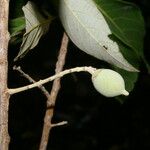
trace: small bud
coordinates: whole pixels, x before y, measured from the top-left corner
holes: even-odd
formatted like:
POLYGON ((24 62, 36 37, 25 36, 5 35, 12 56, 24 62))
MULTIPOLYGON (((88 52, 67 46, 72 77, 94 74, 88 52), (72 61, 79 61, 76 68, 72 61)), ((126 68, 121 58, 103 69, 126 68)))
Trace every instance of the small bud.
POLYGON ((129 94, 125 89, 125 85, 124 80, 120 74, 112 70, 108 69, 99 69, 95 71, 92 75, 92 81, 95 88, 95 89, 103 95, 107 97, 115 97, 113 96, 123 95, 128 96, 129 94))

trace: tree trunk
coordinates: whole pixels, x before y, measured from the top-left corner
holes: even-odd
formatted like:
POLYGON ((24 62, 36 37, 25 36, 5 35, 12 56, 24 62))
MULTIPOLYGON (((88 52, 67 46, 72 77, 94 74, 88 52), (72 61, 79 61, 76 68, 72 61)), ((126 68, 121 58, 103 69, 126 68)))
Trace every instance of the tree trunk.
POLYGON ((9 146, 9 142, 8 127, 8 113, 9 99, 9 95, 7 92, 7 71, 8 67, 7 56, 8 47, 9 37, 8 28, 8 24, 9 0, 0 0, 0 150, 8 150, 9 146))

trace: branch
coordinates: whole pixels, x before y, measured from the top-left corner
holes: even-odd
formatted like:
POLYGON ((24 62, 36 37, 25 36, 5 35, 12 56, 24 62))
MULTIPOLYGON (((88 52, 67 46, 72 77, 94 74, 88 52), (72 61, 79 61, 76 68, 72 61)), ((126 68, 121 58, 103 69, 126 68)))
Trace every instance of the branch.
POLYGON ((8 59, 7 61, 8 53, 9 33, 8 32, 8 20, 9 4, 9 0, 0 0, 0 150, 8 150, 9 146, 9 142, 8 125, 8 118, 9 100, 9 95, 7 92, 7 83, 8 59))
MULTIPOLYGON (((17 72, 21 73, 21 75, 27 79, 29 79, 27 80, 31 83, 35 83, 37 82, 33 79, 27 74, 22 70, 20 66, 18 67, 14 66, 13 69, 14 70, 19 71, 17 72)), ((47 98, 48 99, 50 95, 49 93, 44 86, 41 85, 37 87, 43 92, 43 93, 47 98)))
POLYGON ((67 121, 63 121, 58 123, 52 124, 51 125, 52 129, 53 127, 62 126, 68 124, 68 122, 67 121))
POLYGON ((82 66, 84 67, 77 67, 69 69, 66 70, 56 74, 52 76, 45 79, 39 81, 32 84, 30 84, 26 86, 20 87, 18 88, 8 89, 8 92, 10 95, 25 91, 33 88, 38 87, 44 84, 54 80, 58 78, 60 78, 64 76, 65 75, 76 72, 87 72, 91 74, 93 74, 93 72, 97 69, 90 66, 89 67, 85 66, 82 66))
MULTIPOLYGON (((60 78, 56 78, 53 83, 52 90, 51 88, 51 93, 49 99, 47 101, 47 106, 48 110, 47 108, 44 119, 44 123, 42 136, 40 145, 39 150, 46 150, 48 143, 48 141, 51 129, 55 126, 62 125, 62 123, 64 124, 63 125, 67 123, 65 122, 59 123, 57 124, 52 124, 51 121, 53 116, 54 110, 54 108, 56 100, 60 87, 60 78), (52 106, 54 107, 51 107, 52 106)), ((63 69, 63 67, 65 63, 65 59, 66 57, 68 44, 69 40, 66 34, 64 33, 62 40, 62 41, 59 53, 58 60, 56 64, 55 74, 56 73, 60 73, 63 69)))

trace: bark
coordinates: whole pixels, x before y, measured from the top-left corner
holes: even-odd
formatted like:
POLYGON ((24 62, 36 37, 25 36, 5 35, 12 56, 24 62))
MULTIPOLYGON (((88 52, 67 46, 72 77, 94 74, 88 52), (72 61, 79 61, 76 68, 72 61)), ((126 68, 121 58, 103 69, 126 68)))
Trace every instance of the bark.
POLYGON ((8 125, 8 113, 9 99, 9 95, 7 92, 7 71, 8 67, 7 56, 8 47, 9 37, 8 28, 8 24, 9 0, 0 0, 0 150, 8 150, 9 146, 9 142, 8 125))
MULTIPOLYGON (((55 79, 53 83, 52 89, 50 95, 50 96, 47 101, 47 108, 44 119, 44 123, 42 136, 40 145, 39 150, 46 150, 47 148, 49 137, 50 132, 53 126, 52 127, 52 122, 51 122, 53 117, 54 109, 55 104, 56 100, 60 87, 60 78, 56 79, 55 79)), ((68 42, 68 38, 65 32, 62 39, 62 42, 58 57, 58 62, 57 60, 56 66, 55 73, 58 73, 62 71, 65 63, 65 58, 66 58, 68 42)))

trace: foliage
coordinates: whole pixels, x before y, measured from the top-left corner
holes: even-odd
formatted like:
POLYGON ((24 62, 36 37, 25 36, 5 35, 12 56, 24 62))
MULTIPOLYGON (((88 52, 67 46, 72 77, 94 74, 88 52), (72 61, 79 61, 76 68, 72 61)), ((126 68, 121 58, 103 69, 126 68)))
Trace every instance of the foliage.
MULTIPOLYGON (((94 1, 89 0, 87 1, 77 2, 70 1, 72 8, 70 8, 70 12, 65 12, 65 9, 60 12, 60 17, 67 32, 70 37, 75 44, 82 50, 100 59, 105 60, 111 64, 114 69, 122 74, 126 81, 127 90, 131 91, 133 89, 134 85, 138 78, 138 72, 128 72, 131 71, 137 71, 129 64, 132 64, 135 68, 139 68, 140 63, 142 59, 145 59, 143 55, 143 41, 145 32, 144 27, 144 22, 139 8, 135 5, 128 2, 115 0, 92 0, 94 1), (69 18, 71 11, 74 11, 75 6, 83 10, 79 13, 77 12, 79 22, 84 21, 85 28, 78 27, 77 21, 73 20, 74 16, 65 22, 65 18, 61 16, 63 13, 69 18), (99 16, 103 18, 100 22, 96 16, 94 17, 91 12, 95 11, 97 8, 99 11, 99 16), (93 23, 93 27, 86 26, 86 19, 89 19, 91 24, 93 23), (86 37, 90 37, 88 33, 93 36, 95 41, 91 42, 86 37), (85 9, 83 5, 92 5, 91 10, 85 9), (102 32, 105 36, 100 36, 102 32), (118 66, 122 69, 114 66, 114 65, 118 66), (70 24, 70 27, 65 27, 70 24), (94 26, 97 28, 93 30, 94 26), (118 45, 119 49, 116 49, 118 45), (124 69, 129 70, 127 71, 123 70, 124 69), (114 44, 116 46, 111 46, 114 44), (79 37, 76 35, 80 35, 79 37), (78 32, 75 31, 78 30, 78 32)), ((24 14, 25 16, 13 19, 10 23, 10 27, 11 35, 12 39, 18 39, 17 36, 23 33, 24 28, 26 28, 26 32, 23 36, 19 54, 18 55, 15 60, 24 56, 29 50, 34 48, 38 43, 43 34, 47 33, 52 19, 51 15, 49 14, 50 17, 46 18, 43 15, 35 5, 33 2, 28 2, 26 6, 23 7, 24 14), (24 17, 26 21, 26 26, 25 24, 24 17)), ((62 4, 57 1, 52 1, 57 8, 62 4)), ((43 10, 43 14, 44 12, 47 10, 43 10)), ((66 0, 62 0, 62 2, 66 0)))
POLYGON ((49 28, 50 23, 52 19, 51 15, 48 19, 45 19, 39 12, 35 4, 34 3, 29 1, 23 8, 23 11, 25 15, 26 25, 26 32, 23 36, 23 40, 21 45, 20 50, 16 58, 14 59, 17 60, 20 56, 20 58, 24 56, 29 50, 34 48, 38 43, 42 35, 46 34, 49 28))
MULTIPOLYGON (((75 51, 76 47, 70 42, 70 43, 66 67, 82 65, 90 65, 102 68, 112 68, 121 74, 124 78, 127 91, 132 91, 135 87, 135 89, 129 96, 124 105, 121 105, 114 101, 106 101, 106 99, 99 94, 96 93, 91 85, 86 82, 90 79, 85 76, 77 77, 74 73, 72 77, 68 77, 62 81, 63 95, 61 92, 58 98, 58 103, 55 112, 54 122, 63 119, 67 119, 69 123, 69 128, 59 127, 59 134, 61 137, 57 137, 57 131, 52 133, 52 143, 55 142, 54 149, 60 149, 59 145, 67 145, 67 148, 72 149, 94 149, 98 143, 101 143, 102 149, 132 149, 134 145, 136 150, 139 145, 144 143, 149 136, 147 134, 148 129, 142 125, 143 119, 147 120, 148 115, 147 111, 149 110, 148 99, 143 97, 148 93, 149 89, 148 85, 149 77, 144 71, 145 67, 142 61, 145 60, 143 52, 143 42, 145 32, 143 18, 141 14, 141 11, 135 4, 129 3, 123 0, 93 0, 100 13, 102 14, 106 23, 112 32, 109 36, 109 40, 115 41, 119 47, 119 52, 129 64, 140 70, 140 72, 130 72, 108 63, 98 60, 83 53, 77 48, 78 51, 75 51), (130 128, 134 127, 133 132, 130 132, 130 128), (72 98, 72 94, 76 94, 76 96, 72 98), (130 141, 132 137, 134 137, 134 141, 130 141), (71 137, 72 131, 75 136, 71 137), (72 86, 70 80, 74 81, 72 86), (141 138, 143 142, 136 142, 140 140, 141 138), (98 141, 99 136, 102 138, 98 141), (100 119, 100 123, 96 121, 100 119), (84 131, 88 131, 84 135, 84 131), (69 97, 62 97, 64 95, 69 97), (70 144, 68 146, 68 140, 70 144)), ((29 65, 28 71, 37 80, 42 77, 52 72, 53 67, 55 60, 55 56, 60 43, 59 39, 61 35, 62 27, 59 21, 58 12, 51 12, 52 9, 58 11, 59 5, 59 0, 34 0, 35 4, 31 2, 35 8, 35 12, 28 17, 36 19, 38 16, 48 23, 46 28, 46 32, 48 35, 35 37, 41 32, 45 34, 45 25, 39 19, 27 32, 27 17, 21 8, 26 6, 27 0, 19 0, 15 2, 15 7, 10 4, 11 10, 13 7, 13 13, 10 13, 9 29, 11 34, 11 44, 13 44, 13 48, 10 53, 13 53, 13 59, 15 52, 19 53, 16 64, 20 63, 24 65, 27 70, 26 63, 29 65), (18 50, 18 42, 21 46, 22 52, 18 50), (48 67, 45 72, 41 66, 48 67), (54 21, 52 15, 56 15, 54 21), (52 22, 53 20, 52 29, 50 25, 52 22), (49 35, 52 31, 52 37, 49 36, 49 35), (33 72, 38 72, 40 76, 33 72), (49 26, 51 31, 48 33, 49 26), (33 49, 32 53, 30 53, 32 47, 33 49), (44 36, 44 40, 40 38, 44 36), (48 36, 50 39, 46 40, 48 36)), ((15 150, 23 143, 31 142, 22 146, 25 149, 30 149, 29 145, 35 146, 40 141, 35 139, 40 136, 38 135, 43 119, 43 115, 45 111, 45 102, 40 94, 41 102, 38 101, 39 97, 38 92, 33 90, 33 95, 24 93, 23 104, 20 100, 21 98, 19 93, 19 99, 17 104, 17 96, 14 96, 11 102, 10 117, 10 128, 11 126, 10 133, 12 137, 12 142, 16 146, 15 150), (39 110, 44 108, 42 112, 39 110), (28 116, 26 111, 28 108, 28 116), (18 138, 22 140, 18 142, 18 138)), ((141 3, 142 7, 145 4, 144 12, 149 12, 149 8, 146 4, 146 1, 134 1, 137 3, 141 3)), ((11 76, 12 86, 16 86, 16 81, 21 80, 15 76, 15 80, 11 76)), ((123 96, 117 98, 121 103, 124 99, 123 96)), ((145 51, 148 59, 149 56, 149 51, 145 51)), ((149 149, 144 144, 141 148, 149 149)), ((88 20, 90 15, 87 14, 87 16, 88 20)), ((96 18, 94 16, 90 21, 96 18)), ((150 23, 147 23, 147 28, 148 26, 150 23)), ((145 62, 148 67, 150 66, 145 62)))

